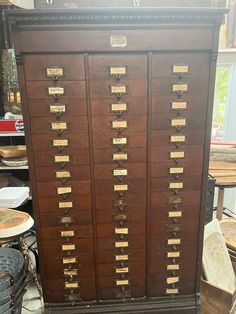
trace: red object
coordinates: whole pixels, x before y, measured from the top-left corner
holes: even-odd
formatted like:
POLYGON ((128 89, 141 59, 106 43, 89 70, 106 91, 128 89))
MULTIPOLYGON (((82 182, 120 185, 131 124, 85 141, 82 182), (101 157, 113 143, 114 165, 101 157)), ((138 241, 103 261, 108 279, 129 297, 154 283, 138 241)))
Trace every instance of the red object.
POLYGON ((23 120, 0 120, 0 132, 14 132, 23 133, 24 131, 24 124, 23 120))

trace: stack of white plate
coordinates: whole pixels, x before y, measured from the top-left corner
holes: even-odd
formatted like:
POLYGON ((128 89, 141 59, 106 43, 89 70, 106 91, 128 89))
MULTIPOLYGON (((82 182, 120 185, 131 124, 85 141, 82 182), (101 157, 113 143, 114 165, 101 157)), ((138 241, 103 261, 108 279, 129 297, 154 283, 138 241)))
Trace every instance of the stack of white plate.
POLYGON ((16 208, 20 206, 23 202, 29 198, 29 187, 5 187, 0 189, 0 208, 16 208))

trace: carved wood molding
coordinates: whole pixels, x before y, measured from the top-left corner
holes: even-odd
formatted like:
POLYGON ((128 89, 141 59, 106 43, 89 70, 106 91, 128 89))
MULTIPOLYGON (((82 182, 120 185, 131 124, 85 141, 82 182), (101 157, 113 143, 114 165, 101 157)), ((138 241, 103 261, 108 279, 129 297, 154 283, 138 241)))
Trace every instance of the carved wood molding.
POLYGON ((118 23, 138 24, 142 23, 149 24, 153 23, 157 24, 166 23, 170 24, 175 23, 180 23, 182 20, 186 25, 188 22, 195 23, 201 23, 212 24, 219 23, 222 19, 226 9, 190 9, 192 10, 183 9, 179 10, 175 9, 155 9, 149 10, 145 9, 123 10, 122 11, 115 9, 117 10, 78 10, 75 15, 75 10, 71 11, 71 10, 66 11, 54 10, 50 12, 47 10, 42 10, 38 11, 34 10, 27 11, 12 10, 7 12, 8 19, 11 24, 18 26, 37 25, 37 26, 50 24, 50 27, 53 27, 53 24, 57 23, 57 26, 61 24, 106 24, 120 24, 118 23))

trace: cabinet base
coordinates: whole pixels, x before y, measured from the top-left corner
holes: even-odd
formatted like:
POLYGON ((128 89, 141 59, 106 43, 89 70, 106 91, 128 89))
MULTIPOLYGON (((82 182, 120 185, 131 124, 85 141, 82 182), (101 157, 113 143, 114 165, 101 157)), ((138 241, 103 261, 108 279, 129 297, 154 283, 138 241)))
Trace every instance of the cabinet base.
POLYGON ((200 313, 199 296, 178 296, 173 299, 159 298, 151 299, 144 301, 136 300, 132 302, 116 303, 108 303, 104 302, 96 303, 84 303, 73 305, 63 303, 61 304, 45 304, 47 314, 55 313, 72 314, 135 314, 147 314, 151 313, 166 314, 170 313, 171 314, 195 314, 200 313))

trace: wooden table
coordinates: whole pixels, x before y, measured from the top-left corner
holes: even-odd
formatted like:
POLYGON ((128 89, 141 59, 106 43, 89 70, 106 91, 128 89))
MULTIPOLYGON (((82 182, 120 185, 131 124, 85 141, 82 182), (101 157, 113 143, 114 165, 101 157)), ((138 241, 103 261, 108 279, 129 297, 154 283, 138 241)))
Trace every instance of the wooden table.
POLYGON ((223 213, 224 197, 225 189, 228 188, 235 188, 236 186, 236 163, 225 162, 211 161, 209 167, 209 171, 210 175, 216 179, 216 183, 215 186, 219 188, 217 203, 217 208, 216 217, 220 220, 222 219, 223 213))

